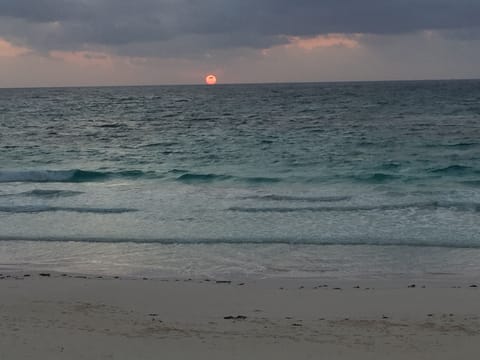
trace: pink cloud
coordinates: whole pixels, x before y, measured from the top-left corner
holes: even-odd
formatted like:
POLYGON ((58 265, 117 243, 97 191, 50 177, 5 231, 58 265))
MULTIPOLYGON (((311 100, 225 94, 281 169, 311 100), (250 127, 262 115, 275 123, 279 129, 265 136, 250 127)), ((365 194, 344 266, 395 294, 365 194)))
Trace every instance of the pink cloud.
POLYGON ((2 38, 0 38, 0 57, 15 57, 20 56, 26 54, 30 52, 30 50, 26 48, 16 46, 2 38))
POLYGON ((361 35, 348 36, 340 34, 330 34, 326 35, 321 35, 314 37, 309 38, 293 36, 287 37, 289 44, 285 45, 288 47, 296 47, 308 51, 310 51, 316 48, 329 47, 339 47, 354 48, 358 48, 360 45, 357 39, 361 35))

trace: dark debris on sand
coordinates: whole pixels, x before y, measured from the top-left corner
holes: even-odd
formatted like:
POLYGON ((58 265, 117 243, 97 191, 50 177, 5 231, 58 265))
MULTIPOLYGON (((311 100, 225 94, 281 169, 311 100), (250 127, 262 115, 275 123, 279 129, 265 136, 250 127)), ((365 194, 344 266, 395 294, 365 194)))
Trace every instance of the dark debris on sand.
POLYGON ((225 316, 224 319, 227 320, 243 320, 247 319, 247 316, 241 315, 234 316, 230 315, 229 316, 225 316))

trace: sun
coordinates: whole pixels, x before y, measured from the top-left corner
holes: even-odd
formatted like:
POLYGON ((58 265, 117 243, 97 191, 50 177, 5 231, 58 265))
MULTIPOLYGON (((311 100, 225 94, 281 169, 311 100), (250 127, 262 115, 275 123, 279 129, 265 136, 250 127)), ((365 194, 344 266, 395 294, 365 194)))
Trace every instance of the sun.
POLYGON ((205 81, 207 85, 215 85, 217 83, 217 79, 215 75, 214 74, 210 74, 205 77, 205 81))

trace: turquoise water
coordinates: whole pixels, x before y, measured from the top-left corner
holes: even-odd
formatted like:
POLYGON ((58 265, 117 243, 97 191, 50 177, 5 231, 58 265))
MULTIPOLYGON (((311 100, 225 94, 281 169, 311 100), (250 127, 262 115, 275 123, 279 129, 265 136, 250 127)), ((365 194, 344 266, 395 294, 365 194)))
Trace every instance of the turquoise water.
POLYGON ((480 249, 480 81, 246 85, 40 89, 0 89, 0 240, 117 243, 188 245, 236 244, 297 246, 335 245, 440 247, 454 249, 480 249))

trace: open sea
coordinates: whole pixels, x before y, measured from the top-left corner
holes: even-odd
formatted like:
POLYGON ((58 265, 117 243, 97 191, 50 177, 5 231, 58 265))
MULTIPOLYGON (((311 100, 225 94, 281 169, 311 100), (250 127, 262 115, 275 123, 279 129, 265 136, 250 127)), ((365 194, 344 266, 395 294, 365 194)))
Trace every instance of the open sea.
POLYGON ((322 277, 343 278, 389 277, 480 276, 480 81, 453 81, 239 85, 18 89, 0 89, 0 269, 44 269, 87 273, 166 277, 322 277))

